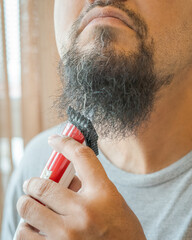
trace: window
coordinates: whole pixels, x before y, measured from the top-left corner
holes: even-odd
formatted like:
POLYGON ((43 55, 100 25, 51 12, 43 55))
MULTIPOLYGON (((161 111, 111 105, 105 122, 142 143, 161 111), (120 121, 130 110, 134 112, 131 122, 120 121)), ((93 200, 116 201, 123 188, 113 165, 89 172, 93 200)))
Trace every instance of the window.
MULTIPOLYGON (((8 96, 10 100, 11 109, 12 135, 12 151, 13 163, 15 167, 19 162, 23 153, 23 143, 21 131, 21 76, 20 43, 20 7, 19 0, 4 0, 4 16, 5 30, 6 50, 7 60, 6 58, 7 67, 9 93, 8 96)), ((10 169, 9 152, 9 142, 6 136, 1 136, 0 143, 1 164, 1 168, 4 173, 8 173, 10 169)), ((2 34, 2 21, 0 27, 0 61, 0 68, 1 76, 5 75, 4 74, 3 59, 3 48, 2 41, 3 43, 2 34)), ((3 107, 3 102, 5 103, 5 91, 5 87, 4 78, 0 78, 0 100, 2 101, 1 106, 3 107)), ((4 109, 5 105, 4 103, 4 109)), ((3 109, 0 110, 3 111, 3 109)))

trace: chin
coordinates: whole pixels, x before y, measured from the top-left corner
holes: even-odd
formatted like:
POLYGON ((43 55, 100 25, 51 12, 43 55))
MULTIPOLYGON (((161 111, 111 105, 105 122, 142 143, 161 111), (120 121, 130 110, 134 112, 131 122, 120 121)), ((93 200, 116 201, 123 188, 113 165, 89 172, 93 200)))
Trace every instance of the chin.
POLYGON ((122 31, 120 35, 116 30, 115 32, 114 28, 108 28, 98 27, 96 28, 87 30, 82 32, 79 37, 78 41, 78 45, 79 45, 81 49, 79 50, 84 50, 93 51, 93 49, 97 49, 97 51, 101 50, 102 48, 102 52, 105 48, 105 50, 113 48, 116 51, 133 52, 138 50, 138 45, 139 45, 135 38, 135 36, 127 36, 127 39, 125 33, 123 36, 122 31))

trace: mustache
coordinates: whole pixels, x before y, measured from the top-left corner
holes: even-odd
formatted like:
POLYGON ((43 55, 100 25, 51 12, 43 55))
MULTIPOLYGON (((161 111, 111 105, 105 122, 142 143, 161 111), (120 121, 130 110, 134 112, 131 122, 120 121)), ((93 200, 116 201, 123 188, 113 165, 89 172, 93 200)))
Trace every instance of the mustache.
POLYGON ((122 11, 133 21, 134 27, 135 30, 138 38, 143 40, 147 38, 148 33, 148 29, 147 25, 141 15, 130 9, 126 8, 124 2, 128 1, 126 0, 109 0, 104 2, 100 0, 97 1, 94 1, 94 3, 90 4, 87 9, 86 9, 82 12, 77 20, 76 20, 72 26, 70 35, 74 40, 78 38, 79 34, 79 28, 81 24, 82 20, 86 14, 96 7, 105 7, 110 6, 116 8, 117 8, 122 11))

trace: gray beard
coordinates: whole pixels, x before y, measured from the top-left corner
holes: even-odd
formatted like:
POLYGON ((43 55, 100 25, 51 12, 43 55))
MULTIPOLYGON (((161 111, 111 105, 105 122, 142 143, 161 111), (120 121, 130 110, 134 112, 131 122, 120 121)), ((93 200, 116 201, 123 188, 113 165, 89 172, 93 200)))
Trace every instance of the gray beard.
POLYGON ((121 139, 131 135, 136 135, 143 124, 146 123, 153 109, 157 93, 161 87, 171 82, 169 76, 159 79, 154 72, 153 49, 153 45, 148 46, 145 42, 144 38, 138 37, 139 44, 138 51, 134 53, 130 53, 123 51, 121 52, 114 49, 113 42, 117 39, 111 27, 98 27, 96 29, 98 37, 95 40, 95 48, 90 52, 84 52, 79 49, 77 38, 71 46, 71 48, 65 51, 59 65, 59 69, 61 80, 65 86, 59 98, 59 103, 60 113, 64 113, 68 107, 70 105, 90 119, 95 127, 100 137, 112 139, 121 139))

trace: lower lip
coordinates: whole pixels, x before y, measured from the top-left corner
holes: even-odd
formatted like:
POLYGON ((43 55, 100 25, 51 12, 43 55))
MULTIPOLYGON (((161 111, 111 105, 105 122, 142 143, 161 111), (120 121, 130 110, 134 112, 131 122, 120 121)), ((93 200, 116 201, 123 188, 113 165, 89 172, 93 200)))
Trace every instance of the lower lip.
POLYGON ((124 26, 128 27, 127 26, 124 22, 117 18, 111 17, 98 17, 100 18, 96 18, 91 21, 86 27, 93 25, 100 24, 115 25, 119 25, 124 26))

